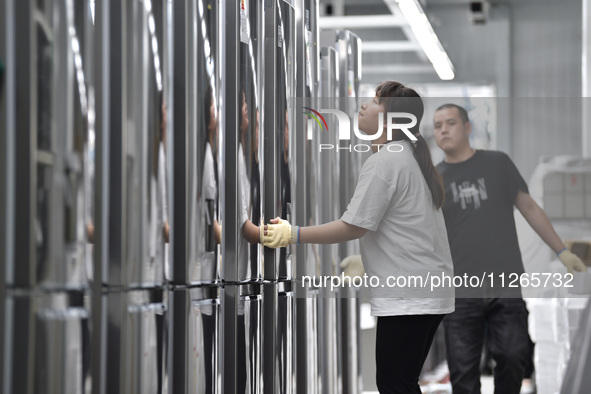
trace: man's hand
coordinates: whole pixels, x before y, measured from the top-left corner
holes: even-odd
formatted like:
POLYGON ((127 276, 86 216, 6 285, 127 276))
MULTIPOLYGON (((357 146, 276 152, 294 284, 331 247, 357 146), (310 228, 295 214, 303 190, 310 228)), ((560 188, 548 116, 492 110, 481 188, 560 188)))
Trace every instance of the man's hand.
POLYGON ((342 260, 340 267, 344 269, 344 274, 345 276, 353 278, 357 276, 362 277, 365 273, 364 267, 362 263, 361 255, 351 255, 342 260))
POLYGON ((582 272, 586 272, 587 268, 581 259, 566 248, 557 255, 560 260, 571 274, 575 271, 582 272))
POLYGON ((265 246, 272 248, 286 247, 287 245, 297 243, 298 227, 296 226, 291 226, 289 222, 278 218, 270 220, 271 224, 265 225, 261 235, 261 243, 265 246))

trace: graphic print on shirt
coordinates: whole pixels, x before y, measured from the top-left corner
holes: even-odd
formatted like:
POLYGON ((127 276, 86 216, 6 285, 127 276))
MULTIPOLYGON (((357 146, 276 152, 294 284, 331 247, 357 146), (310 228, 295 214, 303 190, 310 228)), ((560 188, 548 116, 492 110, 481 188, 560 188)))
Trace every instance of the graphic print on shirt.
POLYGON ((484 178, 477 178, 477 185, 468 181, 463 181, 460 185, 456 185, 456 182, 452 182, 450 185, 452 191, 454 203, 460 203, 462 210, 466 210, 469 204, 473 204, 474 209, 479 209, 481 205, 481 201, 488 199, 487 195, 486 184, 484 178))

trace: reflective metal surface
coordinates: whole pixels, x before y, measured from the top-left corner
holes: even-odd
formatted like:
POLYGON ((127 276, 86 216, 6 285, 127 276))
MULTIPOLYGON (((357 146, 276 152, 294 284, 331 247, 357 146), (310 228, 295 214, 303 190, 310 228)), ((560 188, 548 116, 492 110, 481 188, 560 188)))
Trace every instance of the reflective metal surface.
POLYGON ((189 290, 190 300, 187 322, 187 336, 188 340, 186 348, 188 360, 186 374, 188 381, 187 392, 196 393, 221 393, 220 348, 220 298, 202 298, 205 294, 199 289, 189 290))
POLYGON ((277 344, 277 352, 274 361, 276 368, 275 392, 283 394, 293 393, 295 389, 295 367, 294 338, 293 334, 294 330, 294 293, 291 288, 290 282, 280 282, 277 287, 278 291, 277 316, 277 332, 276 336, 277 344))
POLYGON ((106 352, 104 361, 105 373, 105 379, 102 383, 106 391, 110 393, 131 393, 162 392, 165 382, 165 355, 167 351, 165 324, 165 315, 168 308, 167 300, 163 298, 165 293, 159 291, 138 290, 125 292, 114 292, 104 295, 105 309, 103 317, 107 323, 106 338, 106 352))
POLYGON ((11 312, 8 320, 12 325, 10 330, 14 336, 11 351, 12 376, 8 376, 10 392, 57 393, 76 393, 87 392, 87 380, 89 376, 89 358, 90 352, 88 322, 88 310, 82 306, 82 294, 72 295, 65 293, 56 293, 48 296, 32 296, 27 294, 11 296, 6 301, 10 306, 7 310, 11 312), (28 330, 22 329, 29 326, 28 330))
POLYGON ((263 386, 262 363, 262 297, 259 286, 255 285, 248 287, 244 286, 241 291, 248 295, 241 295, 238 308, 237 353, 238 366, 237 373, 237 393, 262 393, 263 386))
POLYGON ((261 181, 262 165, 264 161, 261 147, 260 128, 260 101, 261 94, 259 87, 263 80, 260 74, 260 60, 262 56, 260 47, 261 35, 262 4, 254 0, 242 0, 240 4, 239 23, 239 55, 238 110, 238 150, 235 164, 237 168, 237 188, 236 192, 238 207, 238 219, 239 235, 237 240, 238 278, 240 282, 259 280, 262 276, 260 246, 256 244, 258 240, 257 227, 262 217, 261 181))
MULTIPOLYGON (((306 117, 290 102, 296 98, 336 97, 346 91, 338 63, 341 54, 329 48, 320 55, 317 0, 136 0, 6 0, 0 8, 0 60, 6 68, 0 79, 0 157, 0 254, 5 268, 0 275, 2 359, 0 382, 3 392, 96 393, 335 393, 353 386, 356 366, 345 358, 355 353, 355 302, 338 302, 323 290, 299 287, 301 275, 338 274, 337 262, 356 247, 301 245, 271 251, 258 245, 260 221, 280 216, 299 226, 321 224, 340 217, 344 198, 358 162, 315 150, 320 142, 333 142, 334 134, 317 133, 308 141, 306 117)), ((349 35, 348 65, 358 63, 359 44, 349 35)), ((353 68, 355 89, 359 73, 353 68)))

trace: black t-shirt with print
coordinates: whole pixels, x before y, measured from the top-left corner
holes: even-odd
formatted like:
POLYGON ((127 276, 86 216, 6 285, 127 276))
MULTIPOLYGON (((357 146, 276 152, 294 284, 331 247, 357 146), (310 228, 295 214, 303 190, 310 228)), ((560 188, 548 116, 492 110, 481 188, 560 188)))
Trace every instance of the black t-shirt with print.
POLYGON ((469 159, 460 163, 451 163, 441 162, 437 167, 443 177, 445 190, 445 203, 443 209, 454 267, 454 275, 468 274, 481 276, 485 273, 523 273, 524 270, 519 249, 513 213, 514 203, 519 191, 529 192, 526 183, 509 157, 504 153, 496 151, 478 151, 469 159))

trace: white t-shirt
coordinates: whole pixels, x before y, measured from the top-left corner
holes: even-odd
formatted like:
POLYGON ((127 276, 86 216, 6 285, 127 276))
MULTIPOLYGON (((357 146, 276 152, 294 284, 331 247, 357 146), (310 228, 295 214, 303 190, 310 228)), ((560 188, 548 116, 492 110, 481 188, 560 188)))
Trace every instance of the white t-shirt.
MULTIPOLYGON (((250 181, 248 176, 245 156, 242 144, 240 142, 238 150, 238 166, 237 170, 239 191, 238 189, 238 223, 241 228, 250 218, 250 181)), ((237 241, 238 269, 238 279, 241 280, 247 279, 250 275, 249 252, 249 243, 244 237, 244 235, 241 231, 237 241)))
POLYGON ((410 142, 395 141, 404 148, 401 152, 391 152, 384 146, 366 160, 362 168, 353 197, 341 219, 346 222, 370 230, 360 240, 361 256, 368 276, 377 276, 380 280, 378 287, 369 286, 372 315, 381 316, 450 313, 454 311, 454 290, 452 286, 431 288, 432 276, 453 276, 453 265, 442 211, 435 208, 431 194, 418 164, 413 155, 413 148, 410 142), (389 276, 396 276, 396 282, 390 279, 390 283, 400 284, 392 287, 387 282, 389 276), (405 277, 406 285, 402 286, 401 277, 405 277))

